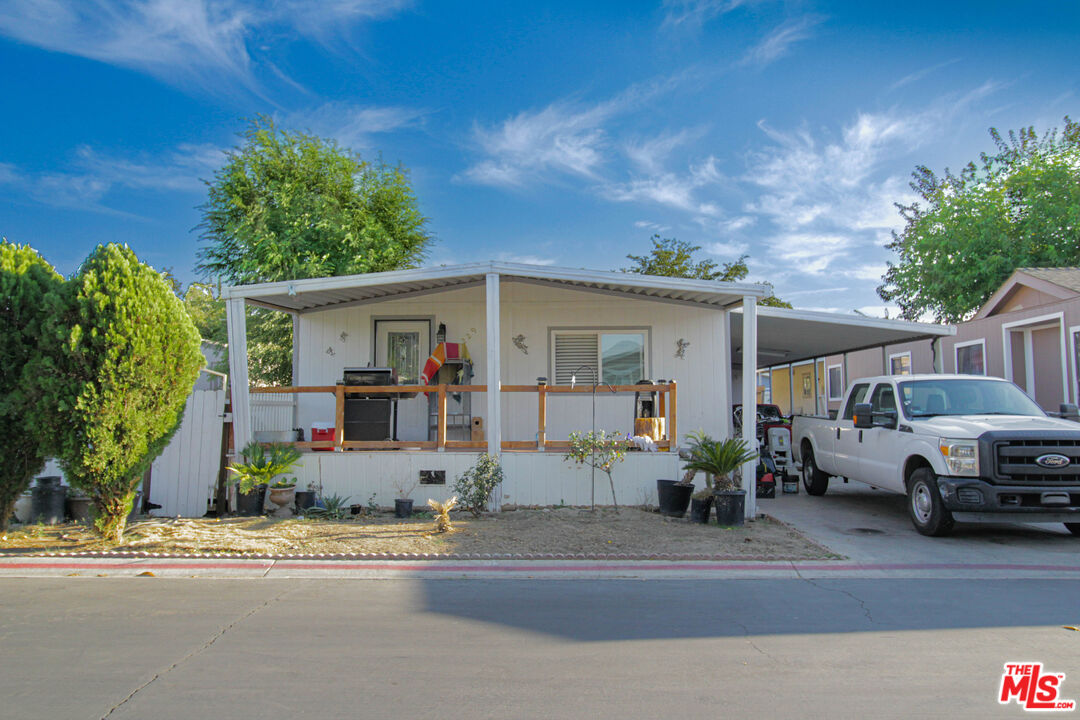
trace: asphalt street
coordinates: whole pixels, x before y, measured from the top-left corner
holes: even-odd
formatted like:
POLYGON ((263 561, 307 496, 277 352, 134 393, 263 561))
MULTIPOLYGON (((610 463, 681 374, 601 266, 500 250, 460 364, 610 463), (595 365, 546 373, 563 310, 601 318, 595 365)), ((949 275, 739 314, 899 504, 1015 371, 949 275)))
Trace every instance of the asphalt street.
POLYGON ((1041 660, 1049 671, 1066 673, 1061 696, 1080 700, 1080 633, 1062 627, 1080 625, 1080 579, 771 578, 707 580, 185 579, 149 577, 0 578, 0 717, 7 718, 427 718, 718 718, 1020 717, 1025 711, 996 702, 1004 663, 1041 660))

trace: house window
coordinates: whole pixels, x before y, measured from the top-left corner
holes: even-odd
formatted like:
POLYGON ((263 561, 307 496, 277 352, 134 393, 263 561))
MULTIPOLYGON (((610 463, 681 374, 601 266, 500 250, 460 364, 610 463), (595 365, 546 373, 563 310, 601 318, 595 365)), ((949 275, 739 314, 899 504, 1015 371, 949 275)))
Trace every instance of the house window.
POLYGON ((912 373, 911 364, 911 355, 909 351, 904 353, 892 354, 889 357, 891 375, 909 375, 912 373))
POLYGON ((957 374, 986 375, 985 356, 985 339, 973 341, 955 345, 955 366, 957 374))
POLYGON ((613 385, 631 385, 647 377, 646 354, 647 331, 643 330, 627 331, 563 331, 553 332, 552 352, 555 384, 568 386, 574 378, 579 384, 592 384, 595 378, 598 382, 613 385))
POLYGON ((828 399, 831 401, 841 400, 843 396, 843 380, 842 365, 830 365, 827 369, 827 385, 828 399))

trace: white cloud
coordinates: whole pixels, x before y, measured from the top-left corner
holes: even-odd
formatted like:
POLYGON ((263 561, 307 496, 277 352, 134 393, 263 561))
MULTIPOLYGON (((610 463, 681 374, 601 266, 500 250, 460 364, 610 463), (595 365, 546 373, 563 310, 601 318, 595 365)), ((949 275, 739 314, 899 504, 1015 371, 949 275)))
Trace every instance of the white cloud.
POLYGON ((794 269, 804 274, 817 275, 824 273, 836 261, 845 257, 854 243, 852 238, 843 235, 829 234, 798 233, 775 236, 766 243, 770 255, 786 264, 792 265, 794 269))
POLYGON ((423 110, 392 106, 360 106, 339 102, 330 102, 312 109, 292 112, 275 117, 286 127, 312 133, 321 137, 328 137, 337 140, 342 146, 353 149, 371 147, 371 135, 390 132, 416 125, 427 112, 423 110))
POLYGON ((315 38, 362 20, 389 15, 407 3, 388 0, 281 0, 266 3, 255 0, 8 0, 0 10, 0 34, 37 47, 83 57, 144 72, 165 81, 221 91, 223 82, 230 81, 252 89, 256 88, 251 50, 260 31, 284 28, 315 38))
POLYGON ((958 62, 959 58, 955 58, 915 71, 903 77, 889 86, 889 90, 895 90, 900 88, 909 84, 915 83, 927 76, 939 70, 958 62))
POLYGON ((5 184, 9 184, 17 182, 20 178, 19 173, 15 165, 8 163, 0 163, 0 185, 5 184))
POLYGON ((702 247, 708 253, 725 258, 737 258, 748 252, 750 246, 746 243, 732 242, 715 242, 711 243, 707 243, 702 247))
POLYGON ((695 30, 699 29, 707 22, 716 17, 729 12, 745 4, 747 0, 664 0, 663 5, 666 11, 663 26, 671 28, 687 28, 695 30))
POLYGON ((557 101, 537 111, 523 111, 493 127, 474 126, 473 142, 485 157, 464 171, 457 179, 482 184, 501 186, 518 186, 537 181, 551 181, 559 175, 598 180, 601 167, 608 161, 606 155, 612 145, 606 125, 613 119, 639 107, 672 87, 680 78, 674 77, 650 83, 634 85, 613 98, 590 105, 570 100, 557 101))
POLYGON ((786 55, 792 46, 796 43, 810 38, 812 28, 821 23, 822 18, 810 14, 801 18, 787 21, 778 26, 758 43, 747 51, 741 60, 742 64, 761 66, 767 65, 786 55))
POLYGON ((223 164, 225 157, 222 149, 212 145, 183 144, 159 158, 145 157, 127 157, 104 155, 87 146, 78 148, 71 167, 68 171, 26 176, 23 180, 27 191, 36 201, 49 205, 110 213, 116 212, 100 203, 113 188, 166 192, 200 193, 204 191, 203 179, 209 179, 215 170, 223 164))
POLYGON ((556 264, 556 258, 525 254, 500 253, 497 257, 498 261, 510 263, 516 263, 547 266, 556 264))

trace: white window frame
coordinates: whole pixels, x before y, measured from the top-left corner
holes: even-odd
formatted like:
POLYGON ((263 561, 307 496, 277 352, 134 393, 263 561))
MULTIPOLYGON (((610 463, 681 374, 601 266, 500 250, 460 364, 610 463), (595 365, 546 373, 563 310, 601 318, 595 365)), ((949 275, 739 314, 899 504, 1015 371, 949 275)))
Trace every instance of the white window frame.
POLYGON ((1068 380, 1069 354, 1069 345, 1071 337, 1066 338, 1066 328, 1063 311, 1005 323, 1001 326, 1003 347, 1004 378, 1014 382, 1010 338, 1010 332, 1018 331, 1024 333, 1024 341, 1026 372, 1025 384, 1027 388, 1026 393, 1034 400, 1034 374, 1031 332, 1057 326, 1060 333, 1061 367, 1063 386, 1063 402, 1069 402, 1070 392, 1068 380))
POLYGON ((958 358, 960 349, 977 345, 981 347, 983 359, 983 377, 989 376, 988 359, 986 349, 986 342, 984 337, 979 339, 955 343, 953 346, 953 355, 954 365, 953 370, 955 374, 961 374, 959 370, 959 363, 958 358))
POLYGON ((826 390, 828 401, 839 401, 843 399, 844 387, 844 377, 843 364, 826 364, 826 390), (840 371, 840 377, 839 388, 833 388, 831 370, 835 368, 840 371))
POLYGON ((903 352, 888 354, 889 368, 889 375, 903 375, 903 373, 894 373, 892 369, 892 362, 894 358, 901 358, 906 356, 908 359, 909 374, 913 374, 913 368, 911 355, 911 351, 905 351, 903 352))
MULTIPOLYGON (((555 339, 557 335, 564 334, 574 335, 595 334, 597 341, 597 383, 603 383, 603 362, 601 340, 602 336, 608 334, 641 334, 643 338, 643 368, 642 379, 650 379, 651 355, 651 327, 639 326, 632 327, 567 327, 549 328, 549 382, 555 385, 557 376, 556 357, 556 346, 555 339)), ((578 383, 591 385, 593 378, 578 378, 578 383)))
POLYGON ((1080 398, 1078 398, 1078 385, 1080 381, 1077 374, 1078 370, 1076 362, 1076 354, 1073 345, 1075 335, 1080 332, 1080 326, 1072 326, 1068 328, 1067 343, 1068 341, 1067 353, 1070 365, 1073 381, 1069 389, 1066 394, 1071 398, 1071 402, 1076 403, 1080 402, 1080 398))

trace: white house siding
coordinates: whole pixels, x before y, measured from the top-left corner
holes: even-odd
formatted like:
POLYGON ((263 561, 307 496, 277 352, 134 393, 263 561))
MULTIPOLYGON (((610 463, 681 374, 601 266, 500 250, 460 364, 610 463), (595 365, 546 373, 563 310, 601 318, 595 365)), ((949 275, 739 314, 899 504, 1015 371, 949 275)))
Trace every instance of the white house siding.
MULTIPOLYGON (((349 504, 366 504, 370 501, 382 507, 392 506, 397 493, 393 485, 396 480, 417 481, 421 470, 444 470, 446 485, 418 485, 411 495, 417 506, 423 506, 428 498, 444 501, 453 494, 454 480, 477 461, 478 453, 453 452, 441 453, 400 451, 387 452, 306 453, 296 473, 301 488, 321 481, 324 495, 336 494, 349 498, 349 504)), ((508 452, 501 455, 505 478, 502 490, 502 503, 521 505, 590 505, 591 482, 589 469, 564 461, 561 453, 532 453, 508 452)), ((635 453, 615 468, 614 477, 618 503, 627 505, 656 504, 656 479, 677 479, 680 462, 674 453, 635 453)), ((612 505, 610 488, 606 475, 597 471, 595 482, 595 500, 598 505, 612 505)))
MULTIPOLYGON (((697 428, 721 435, 726 412, 719 367, 720 335, 725 311, 515 282, 504 282, 501 289, 502 343, 502 384, 535 384, 538 376, 551 377, 549 337, 552 328, 606 329, 643 327, 650 331, 647 362, 650 379, 678 380, 678 425, 680 437, 697 428), (675 358, 676 342, 681 338, 689 342, 683 359, 675 358), (522 353, 512 341, 522 334, 529 354, 522 353)), ((433 318, 433 325, 446 324, 448 341, 467 342, 474 365, 474 385, 486 382, 485 308, 483 288, 468 288, 403 300, 304 314, 300 321, 300 358, 297 382, 301 385, 332 385, 340 379, 343 366, 363 366, 373 361, 373 318, 433 318)), ((588 430, 591 424, 591 397, 548 396, 548 440, 565 440, 572 430, 588 430)), ((503 393, 503 440, 535 440, 537 425, 537 401, 534 393, 519 394, 503 393)), ((598 428, 623 432, 632 430, 632 395, 612 396, 600 388, 596 398, 598 428)), ((301 396, 299 410, 301 426, 309 429, 313 421, 333 422, 334 398, 328 394, 301 396)), ((484 415, 483 393, 473 397, 473 416, 484 415)), ((579 383, 588 384, 589 377, 579 377, 579 383)))

